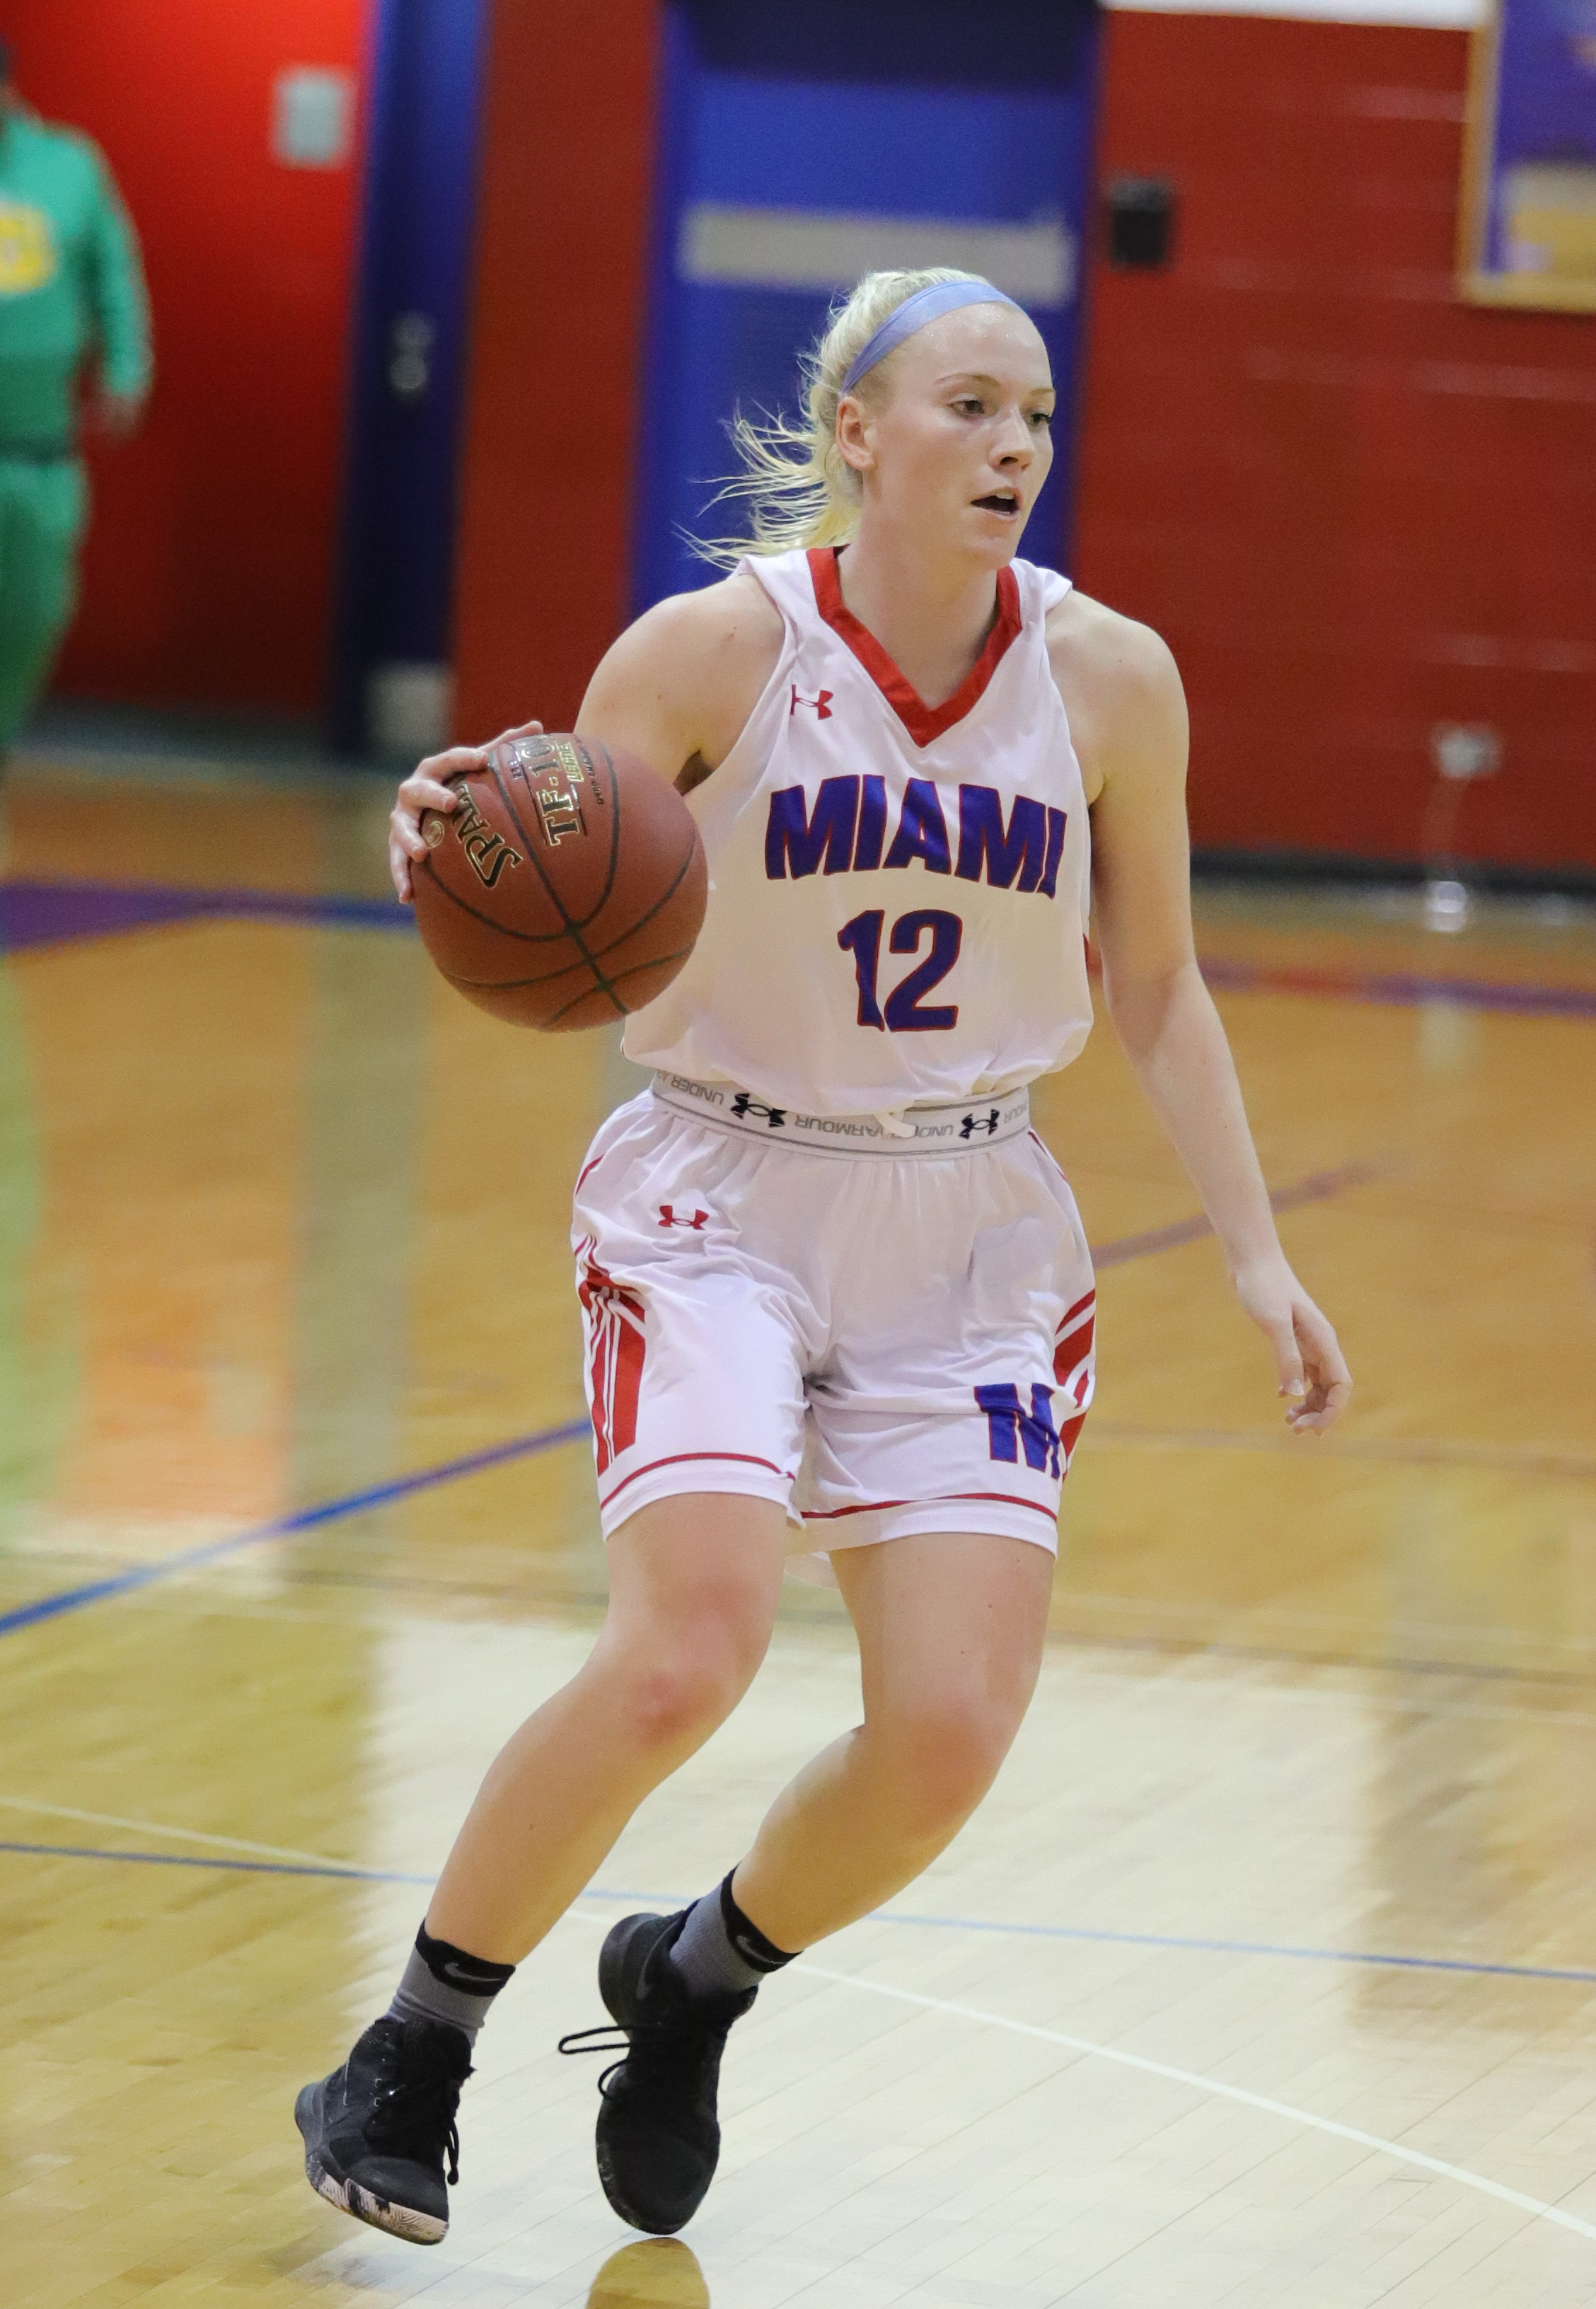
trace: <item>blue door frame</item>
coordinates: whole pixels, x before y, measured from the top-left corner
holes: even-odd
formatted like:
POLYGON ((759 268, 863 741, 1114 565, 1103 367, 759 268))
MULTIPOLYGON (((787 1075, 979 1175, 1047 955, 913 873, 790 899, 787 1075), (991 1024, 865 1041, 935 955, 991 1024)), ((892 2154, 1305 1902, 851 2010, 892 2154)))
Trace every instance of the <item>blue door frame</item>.
POLYGON ((359 754, 366 745, 367 686, 374 667, 393 662, 442 664, 448 661, 481 85, 490 0, 377 0, 370 27, 365 174, 345 467, 330 722, 334 746, 359 754))
POLYGON ((1080 348, 1080 293, 1090 205, 1098 42, 1095 0, 669 0, 665 18, 647 357, 638 453, 633 606, 707 582, 716 573, 692 552, 686 538, 736 527, 734 514, 710 503, 733 461, 724 428, 734 409, 798 411, 798 355, 820 333, 834 295, 872 264, 952 264, 988 274, 1028 307, 1048 344, 1059 392, 1055 467, 1025 534, 1028 557, 1062 568, 1069 555, 1080 348))

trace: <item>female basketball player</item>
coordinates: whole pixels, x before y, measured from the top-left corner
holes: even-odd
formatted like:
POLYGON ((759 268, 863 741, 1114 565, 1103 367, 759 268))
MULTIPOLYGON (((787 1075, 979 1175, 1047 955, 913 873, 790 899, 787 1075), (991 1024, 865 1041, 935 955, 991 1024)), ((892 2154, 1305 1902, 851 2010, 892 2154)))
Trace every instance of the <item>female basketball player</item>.
MULTIPOLYGON (((1062 1478, 1092 1393, 1094 1292, 1087 1245, 1069 1187, 1028 1123, 1028 1084, 1077 1054, 1092 1022, 1083 949, 1090 889, 1109 1015, 1221 1241, 1240 1303, 1270 1340, 1293 1430, 1323 1433, 1350 1391, 1335 1336, 1281 1253, 1224 1034, 1193 956, 1184 794, 1186 730, 1179 679, 1160 640, 1015 555, 1051 462, 1049 360, 1026 314, 984 281, 930 271, 869 275, 834 318, 814 360, 805 436, 742 433, 755 549, 721 584, 660 603, 620 637, 594 673, 577 728, 632 749, 691 796, 713 877, 705 930, 675 984, 627 1023, 627 1052, 657 1069, 653 1086, 603 1125, 577 1184, 574 1234, 611 1590, 609 1614, 588 1664, 514 1736, 492 1766, 449 1857, 392 2008, 297 2106, 312 2182, 358 2217, 422 2243, 445 2235, 459 2089, 489 2002, 590 1879, 633 1810, 733 1708, 764 1656, 793 1540, 828 1558, 861 1644, 865 1720, 800 1773, 724 1881, 680 1915, 625 1919, 604 1942, 599 1984, 626 2053, 601 2082, 598 2166, 612 2205, 641 2229, 673 2232, 699 2205, 719 2153, 715 2095, 724 2036, 768 1973, 897 1894, 943 1849, 990 1786, 1030 1699, 1045 1640, 1062 1478)), ((391 856, 403 897, 422 811, 455 806, 444 780, 481 758, 459 748, 423 764, 399 789, 391 856)))

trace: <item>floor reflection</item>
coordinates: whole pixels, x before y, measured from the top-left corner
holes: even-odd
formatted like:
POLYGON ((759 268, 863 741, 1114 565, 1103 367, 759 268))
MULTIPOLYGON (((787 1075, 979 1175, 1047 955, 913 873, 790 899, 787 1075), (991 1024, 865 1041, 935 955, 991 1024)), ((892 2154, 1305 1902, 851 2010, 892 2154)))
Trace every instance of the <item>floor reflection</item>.
MULTIPOLYGON (((1499 907, 1438 946, 1401 903, 1203 894, 1199 921, 1271 1181, 1357 1180, 1284 1212, 1287 1249, 1342 1326, 1359 1393, 1344 1432, 1309 1450, 1284 1435, 1263 1345, 1227 1305, 1218 1247, 1184 1232, 1196 1201, 1110 1032, 1037 1093, 1037 1128, 1071 1170, 1102 1265, 1100 1395, 1068 1492, 1051 1647, 1035 1705, 994 1792, 923 1885, 773 1987, 735 2043, 721 2102, 732 2152, 695 2231, 724 2304, 1201 2309, 1540 2309, 1592 2302, 1596 1640, 1591 1176, 1596 908, 1563 923, 1499 907), (1474 982, 1465 1007, 1418 1000, 1440 970, 1474 982)), ((618 2229, 593 2175, 594 2080, 551 2047, 596 2015, 593 1961, 618 1906, 673 1907, 746 1848, 773 1789, 858 1717, 858 1660, 837 1597, 794 1589, 763 1672, 734 1718, 641 1811, 488 2031, 466 2116, 469 2179, 444 2256, 373 2239, 306 2190, 291 2100, 385 2003, 466 1799, 497 1746, 586 1656, 605 1581, 586 1438, 352 1510, 368 1488, 580 1423, 581 1333, 570 1283, 569 1189, 599 1118, 638 1086, 612 1035, 517 1036, 458 1000, 381 901, 383 797, 361 787, 238 792, 105 779, 71 788, 22 765, 0 801, 0 1611, 318 1501, 339 1510, 280 1545, 16 1627, 0 1662, 0 1962, 5 1991, 6 2285, 13 2309, 248 2295, 253 2309, 484 2309, 707 2303, 693 2251, 618 2229)))
POLYGON ((693 2251, 678 2239, 653 2238, 628 2244, 610 2258, 596 2277, 588 2298, 587 2309, 707 2309, 711 2295, 693 2251))

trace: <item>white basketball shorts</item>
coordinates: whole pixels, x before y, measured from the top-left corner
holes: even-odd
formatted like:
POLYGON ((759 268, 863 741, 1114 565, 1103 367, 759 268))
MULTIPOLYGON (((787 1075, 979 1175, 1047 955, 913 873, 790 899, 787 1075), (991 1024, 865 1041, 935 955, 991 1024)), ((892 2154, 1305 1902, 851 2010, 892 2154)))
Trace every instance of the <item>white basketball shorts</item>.
POLYGON ((970 1530, 1017 1537, 1056 1551, 1060 1488, 1094 1389, 1094 1292, 1089 1251, 1065 1177, 1029 1127, 1025 1093, 993 1105, 910 1111, 913 1142, 886 1137, 874 1120, 849 1123, 771 1110, 744 1093, 663 1077, 601 1127, 576 1187, 573 1231, 603 1526, 606 1538, 641 1506, 675 1493, 725 1492, 773 1500, 787 1511, 800 1575, 828 1579, 828 1552, 917 1533, 970 1530))

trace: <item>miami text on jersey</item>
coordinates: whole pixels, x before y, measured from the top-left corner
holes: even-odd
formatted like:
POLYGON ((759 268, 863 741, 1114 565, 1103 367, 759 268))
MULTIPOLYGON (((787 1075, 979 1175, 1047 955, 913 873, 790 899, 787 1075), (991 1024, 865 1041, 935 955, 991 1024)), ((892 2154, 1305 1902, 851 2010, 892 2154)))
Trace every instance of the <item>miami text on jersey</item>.
POLYGON ((946 815, 934 781, 911 778, 906 783, 897 824, 889 843, 887 781, 880 775, 832 776, 822 781, 811 810, 802 786, 785 787, 771 792, 765 843, 766 874, 770 880, 906 868, 917 860, 930 872, 1054 898, 1066 829, 1066 812, 1029 797, 1015 798, 1005 826, 1002 794, 988 785, 961 784, 958 789, 957 854, 953 852, 946 815))

